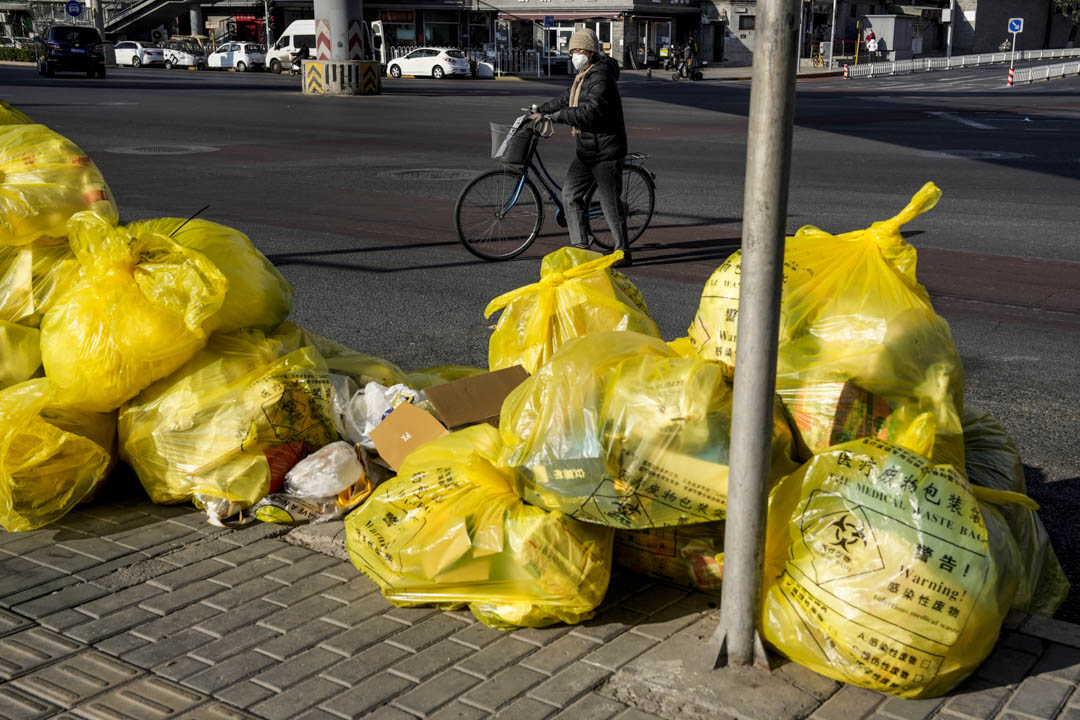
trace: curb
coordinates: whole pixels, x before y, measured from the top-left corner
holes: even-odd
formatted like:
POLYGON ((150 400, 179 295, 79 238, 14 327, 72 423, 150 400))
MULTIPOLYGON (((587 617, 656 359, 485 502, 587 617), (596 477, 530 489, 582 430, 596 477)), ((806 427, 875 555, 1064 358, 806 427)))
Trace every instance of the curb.
POLYGON ((36 63, 28 61, 0 61, 0 66, 9 66, 32 67, 36 67, 36 63))

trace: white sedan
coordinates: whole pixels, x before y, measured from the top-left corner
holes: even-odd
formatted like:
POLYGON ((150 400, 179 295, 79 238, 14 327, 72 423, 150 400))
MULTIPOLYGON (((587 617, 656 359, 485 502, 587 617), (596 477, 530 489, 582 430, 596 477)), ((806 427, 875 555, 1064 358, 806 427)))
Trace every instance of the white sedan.
POLYGON ((202 68, 205 64, 202 50, 194 43, 187 41, 169 40, 163 44, 165 68, 170 69, 174 67, 191 67, 202 68))
POLYGON ((208 56, 206 64, 208 68, 234 68, 240 73, 253 68, 261 68, 265 63, 265 54, 257 44, 244 42, 230 42, 222 45, 214 52, 208 56))
POLYGON ((391 60, 388 64, 388 72, 391 77, 399 78, 403 75, 430 77, 441 79, 447 75, 457 75, 468 76, 470 72, 470 64, 464 53, 460 50, 428 48, 424 47, 415 50, 402 57, 391 60))
POLYGON ((133 67, 139 67, 145 65, 163 65, 165 61, 164 53, 161 47, 155 43, 146 41, 122 41, 115 44, 114 51, 117 65, 129 65, 133 67))

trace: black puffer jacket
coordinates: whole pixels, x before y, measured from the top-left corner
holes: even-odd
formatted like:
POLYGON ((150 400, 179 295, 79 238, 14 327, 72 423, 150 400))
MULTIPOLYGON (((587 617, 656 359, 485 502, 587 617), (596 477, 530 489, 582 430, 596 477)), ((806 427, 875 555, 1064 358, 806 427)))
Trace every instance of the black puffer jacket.
POLYGON ((586 164, 607 160, 623 159, 627 152, 627 140, 621 99, 616 83, 620 72, 617 63, 609 57, 601 56, 584 78, 579 95, 577 107, 569 107, 569 91, 539 107, 539 112, 547 114, 557 114, 557 120, 582 130, 577 137, 576 153, 579 159, 586 164))

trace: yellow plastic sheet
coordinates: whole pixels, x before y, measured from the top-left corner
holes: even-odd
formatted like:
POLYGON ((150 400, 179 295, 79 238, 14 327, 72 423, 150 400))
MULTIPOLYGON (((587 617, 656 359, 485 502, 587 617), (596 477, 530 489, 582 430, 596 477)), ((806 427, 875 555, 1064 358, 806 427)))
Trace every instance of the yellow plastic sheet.
MULTIPOLYGON (((951 690, 983 661, 994 645, 1017 588, 1020 571, 1020 553, 999 510, 982 500, 1033 505, 1025 495, 976 490, 950 466, 936 465, 917 452, 876 439, 865 438, 829 448, 780 482, 770 493, 761 626, 767 641, 793 660, 833 679, 910 698, 939 696, 951 690)), ((923 451, 930 449, 922 436, 923 451)))
MULTIPOLYGON (((1070 586, 1051 543, 1045 527, 1034 509, 1017 505, 1005 505, 1001 510, 1020 549, 1022 571, 1021 578, 1013 604, 1017 609, 1048 616, 1052 616, 1068 596, 1070 586)), ((994 418, 987 413, 967 407, 964 412, 963 424, 968 477, 973 484, 1000 491, 1026 493, 1026 488, 1023 467, 1019 453, 1011 438, 994 418)))
POLYGON ((681 586, 718 595, 722 587, 723 569, 723 545, 725 524, 721 522, 630 531, 622 530, 616 531, 614 554, 616 563, 634 572, 663 580, 681 586))
POLYGON ((79 213, 69 222, 71 246, 82 268, 83 277, 67 291, 45 315, 41 325, 42 360, 47 375, 57 387, 62 402, 83 409, 100 412, 114 410, 151 383, 175 370, 206 344, 205 322, 221 308, 229 282, 206 256, 159 235, 136 238, 95 213, 79 213))
POLYGON ((0 125, 12 125, 33 124, 33 120, 10 104, 0 99, 0 125))
POLYGON ((40 341, 40 334, 37 329, 0 320, 0 390, 27 380, 34 376, 41 364, 40 341))
MULTIPOLYGON (((964 470, 963 439, 960 417, 964 382, 963 368, 946 321, 934 313, 928 294, 915 278, 916 250, 901 237, 900 227, 935 206, 942 192, 932 183, 927 183, 895 218, 874 223, 870 228, 835 236, 808 225, 786 240, 777 368, 777 391, 791 414, 807 451, 818 452, 832 445, 867 436, 896 441, 920 413, 932 412, 937 432, 933 460, 964 470)), ((707 283, 689 337, 702 356, 724 362, 730 372, 734 368, 741 252, 736 252, 716 270, 707 283)))
POLYGON ((206 332, 230 332, 244 328, 253 328, 271 332, 285 320, 292 308, 292 288, 281 274, 262 253, 258 251, 247 236, 229 227, 201 219, 186 221, 177 217, 132 222, 124 229, 140 242, 172 238, 179 245, 202 253, 222 272, 228 281, 228 291, 221 307, 205 324, 206 332))
POLYGON ((61 239, 67 234, 66 223, 71 216, 81 211, 92 210, 115 223, 118 215, 113 196, 98 168, 82 150, 69 140, 42 125, 32 124, 0 125, 0 245, 20 245, 44 238, 61 239))
POLYGON ((36 379, 0 391, 0 526, 9 531, 25 531, 37 529, 57 520, 93 493, 111 469, 114 460, 116 419, 114 414, 85 413, 57 405, 48 380, 36 379))
POLYGON ((485 369, 464 366, 450 365, 444 365, 409 372, 406 384, 417 390, 422 390, 426 388, 486 373, 485 369))
POLYGON ((170 376, 151 385, 121 410, 119 417, 120 456, 133 467, 151 499, 157 503, 179 503, 198 495, 219 498, 247 507, 278 488, 293 465, 308 454, 338 439, 331 413, 331 386, 325 363, 313 346, 296 342, 301 335, 294 326, 287 326, 281 335, 266 336, 258 329, 214 334, 206 348, 170 376))
MULTIPOLYGON (((500 419, 500 431, 504 444, 501 464, 518 468, 521 474, 522 495, 527 502, 564 513, 581 520, 627 529, 683 525, 719 520, 725 518, 731 414, 731 390, 718 363, 697 358, 681 358, 662 340, 631 332, 594 333, 567 343, 543 366, 505 399, 500 419)), ((792 433, 777 403, 772 440, 772 471, 774 480, 795 469, 792 433)))
POLYGON ((398 366, 384 359, 362 353, 312 332, 289 323, 285 323, 275 331, 274 335, 286 342, 296 345, 312 345, 324 359, 327 369, 332 373, 349 376, 362 388, 369 382, 376 382, 387 387, 397 384, 407 382, 407 376, 398 366))
POLYGON ((404 461, 397 477, 381 484, 364 504, 345 519, 347 548, 354 565, 381 586, 384 596, 396 605, 434 604, 448 609, 467 603, 479 619, 492 627, 543 626, 559 622, 576 623, 590 618, 604 596, 610 578, 612 530, 580 523, 562 514, 527 505, 514 493, 513 471, 492 464, 499 453, 499 434, 488 424, 475 425, 421 446, 404 461))
POLYGON ((34 243, 17 246, 0 246, 0 320, 35 327, 39 326, 43 315, 79 276, 80 266, 67 242, 58 245, 34 243))
POLYGON ((489 341, 489 366, 492 371, 521 364, 531 375, 566 342, 592 332, 619 330, 629 330, 660 338, 659 329, 650 317, 644 300, 637 288, 622 274, 609 267, 623 256, 619 252, 606 256, 586 250, 568 247, 549 254, 542 259, 540 281, 504 294, 492 300, 485 310, 485 318, 500 310, 504 310, 489 341))

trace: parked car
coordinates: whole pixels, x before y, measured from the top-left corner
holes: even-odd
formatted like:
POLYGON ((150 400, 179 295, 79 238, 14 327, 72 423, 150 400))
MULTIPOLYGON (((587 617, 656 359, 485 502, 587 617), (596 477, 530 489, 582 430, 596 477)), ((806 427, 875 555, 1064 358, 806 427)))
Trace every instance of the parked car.
POLYGON ((208 56, 206 64, 208 68, 219 68, 224 69, 233 68, 240 73, 250 69, 261 68, 265 63, 265 54, 258 45, 248 42, 235 41, 222 44, 217 50, 208 56))
POLYGON ((56 72, 85 72, 87 77, 99 77, 103 79, 106 75, 104 46, 96 29, 84 26, 52 25, 42 34, 37 36, 34 43, 35 57, 39 74, 52 77, 56 72))
POLYGON ((388 72, 391 77, 398 78, 404 75, 409 75, 429 77, 440 79, 447 75, 459 75, 468 76, 470 72, 470 64, 463 51, 421 47, 404 56, 388 61, 388 72))
POLYGON ((289 70, 292 64, 292 58, 302 45, 306 45, 312 58, 316 55, 315 34, 315 20, 293 20, 278 40, 268 51, 266 55, 266 68, 273 73, 280 73, 289 70))
POLYGON ((146 65, 165 65, 164 50, 156 43, 147 41, 121 41, 114 46, 116 65, 129 65, 136 68, 146 65))
POLYGON ((164 63, 166 70, 175 67, 195 67, 201 70, 205 65, 205 55, 199 46, 193 42, 171 39, 163 44, 162 48, 164 53, 164 63))

